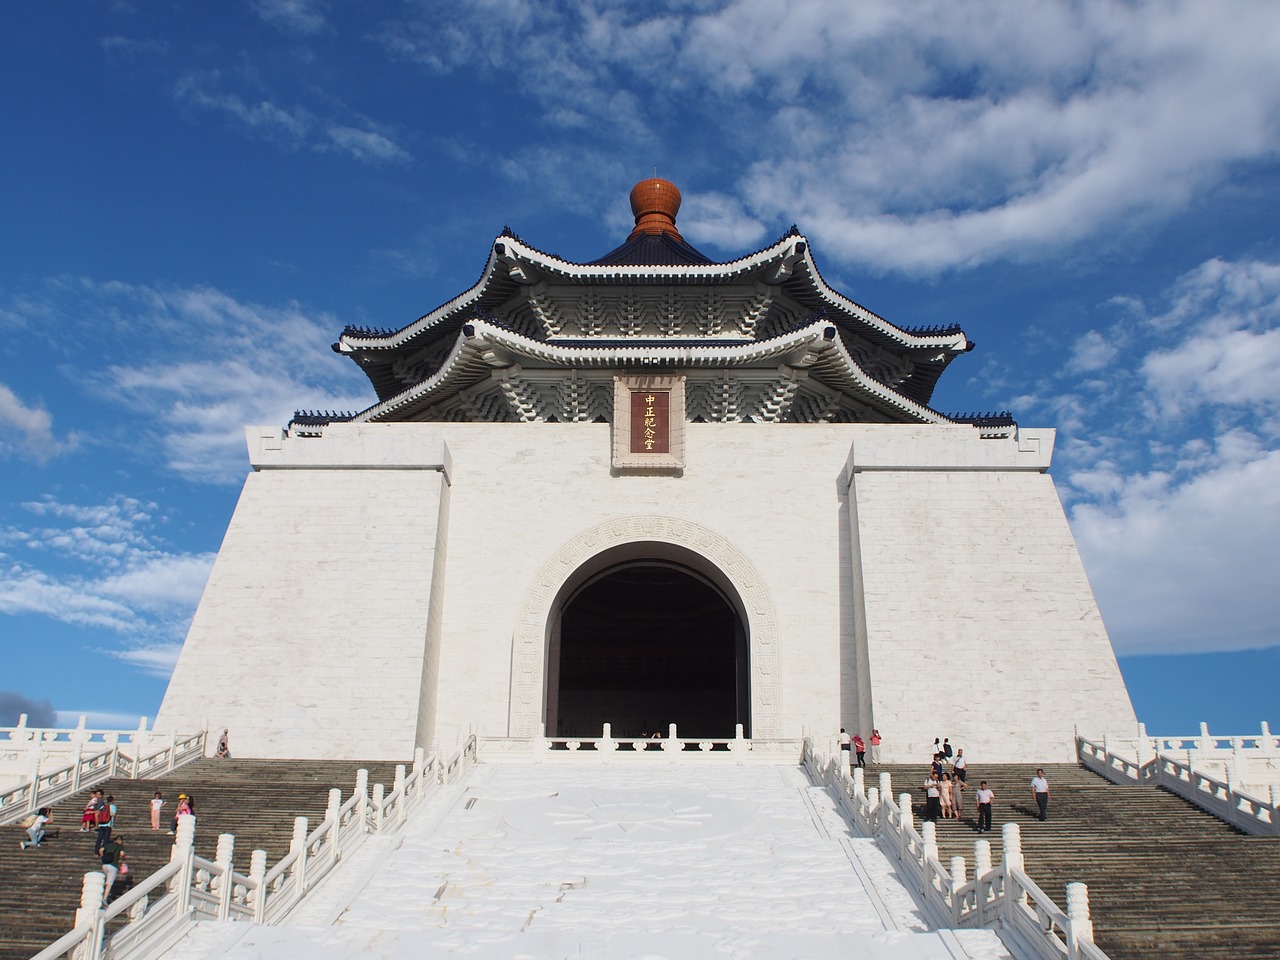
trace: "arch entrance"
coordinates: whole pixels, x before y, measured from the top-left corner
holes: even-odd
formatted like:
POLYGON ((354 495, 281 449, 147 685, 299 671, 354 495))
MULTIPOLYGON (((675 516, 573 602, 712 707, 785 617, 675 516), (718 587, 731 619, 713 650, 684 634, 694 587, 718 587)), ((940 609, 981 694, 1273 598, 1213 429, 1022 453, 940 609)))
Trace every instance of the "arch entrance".
POLYGON ((564 595, 549 631, 546 730, 552 736, 597 737, 605 721, 611 723, 614 737, 637 737, 665 730, 673 722, 683 736, 705 739, 731 737, 739 722, 750 737, 750 677, 747 633, 739 603, 715 579, 674 558, 645 557, 607 564, 564 595))
MULTIPOLYGON (((777 639, 778 626, 768 589, 750 559, 728 538, 695 522, 667 516, 644 515, 614 518, 583 530, 552 554, 533 577, 513 632, 509 728, 509 737, 534 737, 545 722, 547 731, 557 730, 559 706, 558 679, 559 657, 550 653, 558 645, 564 609, 587 582, 616 567, 645 561, 680 566, 713 585, 738 614, 744 636, 745 653, 734 662, 749 673, 745 685, 748 703, 738 708, 746 711, 745 735, 760 738, 781 737, 777 639)), ((667 721, 641 716, 656 725, 667 721)))

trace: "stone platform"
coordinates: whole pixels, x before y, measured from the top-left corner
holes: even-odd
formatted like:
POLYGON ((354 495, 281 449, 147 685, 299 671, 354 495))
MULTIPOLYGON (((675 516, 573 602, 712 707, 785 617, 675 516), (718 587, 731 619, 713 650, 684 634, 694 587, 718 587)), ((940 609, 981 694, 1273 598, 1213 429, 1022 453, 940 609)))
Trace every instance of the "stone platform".
POLYGON ((873 841, 851 837, 823 789, 813 787, 797 767, 689 767, 665 771, 659 779, 646 770, 525 764, 484 765, 414 813, 402 835, 370 841, 329 878, 281 927, 202 922, 167 955, 172 960, 301 956, 370 960, 454 955, 478 958, 628 958, 632 960, 697 957, 778 958, 862 957, 901 960, 994 960, 1011 956, 993 931, 933 931, 873 841))

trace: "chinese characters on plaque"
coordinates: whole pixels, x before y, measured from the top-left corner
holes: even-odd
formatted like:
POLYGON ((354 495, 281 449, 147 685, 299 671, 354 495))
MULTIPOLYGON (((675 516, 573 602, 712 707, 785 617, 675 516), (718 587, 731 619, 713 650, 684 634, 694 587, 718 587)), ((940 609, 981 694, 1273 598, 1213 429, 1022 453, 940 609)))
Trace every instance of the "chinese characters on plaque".
POLYGON ((670 452, 670 392, 654 391, 631 391, 631 440, 630 449, 632 453, 647 453, 664 454, 670 452))
POLYGON ((667 473, 683 471, 685 464, 686 413, 685 408, 686 377, 682 374, 619 374, 614 376, 614 396, 612 440, 612 469, 626 473, 667 473))

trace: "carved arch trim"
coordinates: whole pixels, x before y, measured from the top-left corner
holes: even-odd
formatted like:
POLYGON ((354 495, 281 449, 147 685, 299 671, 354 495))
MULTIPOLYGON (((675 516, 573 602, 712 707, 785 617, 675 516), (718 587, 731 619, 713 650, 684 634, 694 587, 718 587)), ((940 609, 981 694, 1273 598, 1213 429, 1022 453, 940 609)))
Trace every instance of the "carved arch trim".
POLYGON ((509 730, 510 737, 536 737, 544 710, 548 632, 556 603, 566 585, 583 565, 604 551, 632 543, 652 542, 676 545, 700 556, 719 571, 738 594, 748 630, 752 737, 769 739, 780 737, 780 686, 778 674, 777 619, 763 579, 748 557, 727 538, 700 524, 670 516, 649 515, 618 518, 592 526, 567 542, 538 570, 523 602, 513 638, 509 730))

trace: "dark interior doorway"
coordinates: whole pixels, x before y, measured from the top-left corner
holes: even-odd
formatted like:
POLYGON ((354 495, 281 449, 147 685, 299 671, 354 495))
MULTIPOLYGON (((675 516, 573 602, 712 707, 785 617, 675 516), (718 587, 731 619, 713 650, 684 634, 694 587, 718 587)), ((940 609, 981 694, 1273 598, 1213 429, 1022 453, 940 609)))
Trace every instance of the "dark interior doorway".
POLYGON ((547 730, 553 736, 596 737, 608 721, 616 738, 637 737, 659 731, 666 737, 669 723, 676 723, 679 736, 704 739, 732 737, 738 722, 750 736, 747 640, 741 616, 721 590, 701 575, 675 562, 633 561, 608 568, 580 587, 566 602, 551 633, 547 730))

